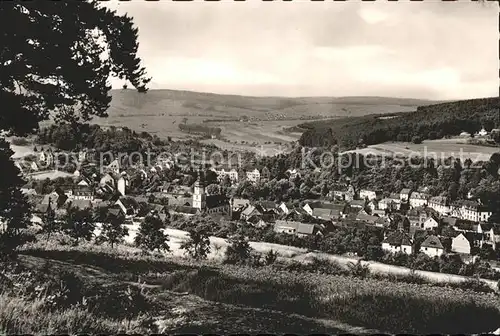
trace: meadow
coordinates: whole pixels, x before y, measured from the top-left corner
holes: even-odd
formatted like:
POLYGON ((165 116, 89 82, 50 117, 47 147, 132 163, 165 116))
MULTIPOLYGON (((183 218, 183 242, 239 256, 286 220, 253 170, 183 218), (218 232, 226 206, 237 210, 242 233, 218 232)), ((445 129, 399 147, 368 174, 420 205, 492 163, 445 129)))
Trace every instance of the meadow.
POLYGON ((392 156, 396 154, 407 156, 425 156, 429 157, 433 156, 439 158, 447 158, 451 156, 457 158, 465 159, 470 158, 473 162, 478 161, 488 161, 492 154, 498 152, 498 147, 491 147, 478 145, 468 144, 464 138, 453 138, 451 139, 425 140, 420 144, 416 144, 407 142, 388 142, 380 144, 372 145, 362 149, 353 150, 348 152, 357 152, 366 155, 366 154, 392 156))

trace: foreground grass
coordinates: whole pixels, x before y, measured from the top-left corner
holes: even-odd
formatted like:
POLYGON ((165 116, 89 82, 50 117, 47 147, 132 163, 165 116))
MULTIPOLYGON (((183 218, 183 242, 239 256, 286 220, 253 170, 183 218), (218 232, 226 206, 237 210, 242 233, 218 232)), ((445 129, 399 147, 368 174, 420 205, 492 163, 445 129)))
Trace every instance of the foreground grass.
POLYGON ((391 333, 479 333, 490 332, 499 328, 500 314, 498 296, 450 287, 439 287, 423 283, 423 279, 363 278, 336 273, 338 266, 320 263, 310 269, 299 267, 283 267, 281 263, 263 267, 235 266, 142 254, 137 250, 122 246, 116 249, 86 243, 76 247, 40 242, 23 247, 20 258, 25 267, 43 273, 58 273, 68 268, 79 277, 88 279, 77 292, 85 292, 86 296, 92 296, 96 290, 90 288, 107 286, 111 283, 116 285, 115 289, 98 293, 100 301, 108 302, 111 308, 104 304, 93 308, 72 305, 59 317, 35 300, 3 293, 0 302, 0 328, 10 333, 22 331, 65 332, 124 330, 136 332, 153 332, 157 330, 146 322, 150 317, 168 316, 164 332, 216 332, 232 333, 251 328, 250 316, 260 319, 259 329, 268 332, 293 332, 297 330, 333 333, 343 333, 338 329, 325 329, 322 324, 307 319, 326 319, 391 333), (145 293, 142 306, 132 314, 122 308, 124 283, 142 281, 154 288, 145 293), (163 310, 189 306, 194 294, 201 299, 213 301, 213 304, 192 304, 194 310, 179 317, 163 310), (226 320, 225 315, 233 315, 233 321, 219 330, 216 326, 226 320), (193 294, 182 298, 172 297, 172 291, 193 294), (169 322, 180 319, 184 322, 174 325, 169 322), (283 324, 276 323, 275 319, 288 320, 283 324), (96 323, 96 327, 89 327, 90 322, 96 323), (44 263, 52 265, 49 271, 44 263), (250 310, 242 312, 243 306, 250 310), (115 314, 102 314, 107 311, 115 314), (230 308, 226 305, 238 305, 230 308))

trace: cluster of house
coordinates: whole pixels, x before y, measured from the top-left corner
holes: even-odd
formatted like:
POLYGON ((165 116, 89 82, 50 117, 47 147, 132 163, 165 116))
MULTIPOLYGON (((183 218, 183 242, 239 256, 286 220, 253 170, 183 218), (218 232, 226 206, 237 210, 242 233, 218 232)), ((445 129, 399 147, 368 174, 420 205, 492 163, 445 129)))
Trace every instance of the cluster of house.
POLYGON ((268 180, 270 176, 270 172, 268 168, 264 167, 261 169, 254 168, 241 170, 237 169, 235 166, 229 165, 219 165, 216 167, 209 168, 217 174, 217 178, 219 182, 222 182, 227 176, 232 184, 235 184, 244 179, 254 183, 258 182, 262 180, 268 180))
MULTIPOLYGON (((428 192, 427 188, 423 187, 416 190, 412 190, 408 188, 402 189, 399 194, 392 194, 387 197, 381 198, 381 193, 369 190, 360 190, 359 194, 359 198, 364 199, 368 199, 371 204, 370 207, 381 210, 387 209, 393 211, 404 210, 421 207, 428 207, 434 210, 442 216, 449 216, 476 222, 486 222, 492 214, 492 210, 482 203, 480 199, 472 200, 472 199, 456 201, 452 203, 446 196, 436 196, 432 197, 428 192)), ((336 192, 335 196, 340 196, 347 200, 355 198, 356 194, 352 185, 349 190, 336 192)))
POLYGON ((445 253, 455 253, 467 255, 471 254, 475 248, 479 248, 486 244, 490 244, 494 250, 500 242, 500 225, 489 223, 476 223, 452 217, 438 217, 435 213, 431 214, 427 208, 421 208, 413 212, 413 215, 409 215, 404 218, 404 221, 408 221, 409 226, 405 227, 402 225, 396 230, 386 235, 381 248, 390 252, 400 252, 408 254, 419 252, 424 253, 431 257, 439 256, 445 253), (420 236, 422 240, 418 247, 417 241, 420 236))

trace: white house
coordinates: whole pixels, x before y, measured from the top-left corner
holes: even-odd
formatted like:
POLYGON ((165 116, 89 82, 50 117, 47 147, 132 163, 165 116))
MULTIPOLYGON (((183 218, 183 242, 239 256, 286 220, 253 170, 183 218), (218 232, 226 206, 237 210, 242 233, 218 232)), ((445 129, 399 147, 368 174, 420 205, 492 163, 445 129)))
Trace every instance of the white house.
POLYGON ((434 197, 430 197, 428 206, 436 211, 442 215, 446 215, 450 213, 451 211, 451 206, 450 206, 447 198, 443 196, 438 196, 434 197))
POLYGON ((400 191, 400 199, 403 203, 404 202, 408 201, 412 192, 411 189, 407 188, 405 188, 400 191))
POLYGON ((488 135, 488 132, 483 128, 476 134, 479 136, 484 136, 488 135))
POLYGON ((384 198, 378 202, 378 209, 382 210, 391 209, 394 204, 392 200, 388 198, 384 198))
POLYGON ((77 187, 72 190, 72 194, 70 198, 79 201, 93 201, 94 199, 94 194, 93 190, 89 187, 87 186, 77 185, 77 187))
POLYGON ((404 231, 398 230, 388 235, 386 239, 382 243, 382 249, 386 251, 394 253, 401 252, 410 255, 413 251, 413 244, 411 239, 404 231))
POLYGON ((126 188, 128 187, 129 183, 127 178, 125 177, 127 176, 121 176, 117 182, 117 189, 119 193, 123 196, 127 195, 126 194, 126 188))
POLYGON ((431 235, 426 238, 422 243, 420 247, 420 252, 421 252, 431 257, 433 257, 438 256, 438 257, 444 253, 444 248, 441 242, 437 236, 433 235, 431 235))
POLYGON ((117 175, 119 174, 121 165, 118 159, 114 159, 106 168, 106 171, 117 175))
POLYGON ((228 176, 232 184, 233 183, 237 183, 238 181, 238 172, 235 168, 227 167, 223 167, 216 169, 212 168, 211 170, 215 172, 217 175, 217 179, 219 182, 223 181, 226 176, 228 176))
POLYGON ((278 208, 282 210, 284 214, 288 214, 290 213, 290 209, 287 207, 286 203, 282 202, 279 206, 278 208))
POLYGON ((453 238, 452 239, 451 251, 456 253, 469 254, 471 253, 471 244, 470 242, 463 233, 460 233, 460 234, 453 238))
POLYGON ((87 156, 87 152, 82 150, 83 151, 79 151, 78 156, 78 161, 80 162, 84 162, 82 161, 86 160, 87 156))
POLYGON ((424 229, 428 230, 436 228, 440 225, 439 224, 437 220, 431 216, 424 221, 423 226, 424 229))
POLYGON ((427 193, 419 191, 415 191, 410 194, 409 202, 410 206, 414 208, 423 206, 427 205, 429 197, 431 197, 427 193))
POLYGON ((359 193, 359 197, 362 199, 367 199, 370 201, 374 199, 377 199, 377 193, 374 191, 365 189, 361 189, 359 193))
POLYGON ((258 182, 260 179, 260 174, 259 170, 255 168, 255 169, 247 171, 246 170, 246 174, 247 180, 248 180, 252 182, 258 182))

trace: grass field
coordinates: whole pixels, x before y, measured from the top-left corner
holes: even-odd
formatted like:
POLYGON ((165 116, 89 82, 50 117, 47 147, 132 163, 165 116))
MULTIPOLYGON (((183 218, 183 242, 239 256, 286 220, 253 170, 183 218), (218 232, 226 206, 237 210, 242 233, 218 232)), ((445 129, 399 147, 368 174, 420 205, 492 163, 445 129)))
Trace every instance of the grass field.
POLYGON ((39 180, 43 180, 47 178, 51 179, 55 179, 61 177, 72 177, 75 175, 66 172, 53 170, 48 170, 50 171, 39 172, 33 173, 28 175, 27 177, 32 179, 39 180))
POLYGON ((392 156, 398 154, 408 156, 422 156, 442 158, 447 158, 451 156, 457 158, 464 160, 469 158, 473 161, 487 161, 493 153, 500 152, 500 148, 496 147, 491 147, 467 144, 465 139, 457 138, 453 139, 427 140, 420 144, 397 142, 386 143, 368 146, 367 148, 350 151, 348 152, 356 152, 364 154, 383 155, 392 156))

